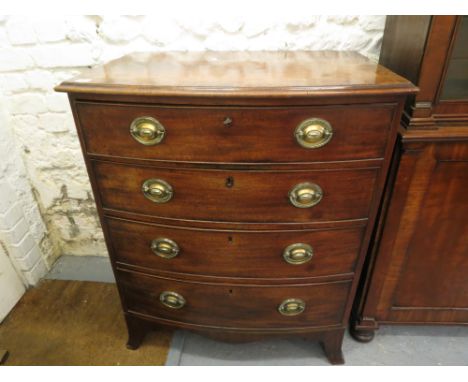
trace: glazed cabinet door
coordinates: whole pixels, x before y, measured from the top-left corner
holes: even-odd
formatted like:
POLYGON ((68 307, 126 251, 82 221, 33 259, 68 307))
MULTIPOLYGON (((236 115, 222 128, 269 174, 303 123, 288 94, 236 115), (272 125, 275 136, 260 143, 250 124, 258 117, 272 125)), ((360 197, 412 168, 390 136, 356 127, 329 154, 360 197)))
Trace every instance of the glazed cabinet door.
MULTIPOLYGON (((414 142, 403 144, 401 158, 380 241, 377 248, 376 261, 368 291, 368 296, 362 311, 362 321, 410 323, 468 323, 468 142, 454 143, 450 142, 428 143, 414 142)), ((362 322, 363 326, 371 326, 369 322, 362 322)))
POLYGON ((455 34, 450 57, 448 63, 447 71, 443 80, 441 98, 443 100, 453 100, 468 101, 468 16, 461 16, 458 21, 457 30, 455 34))

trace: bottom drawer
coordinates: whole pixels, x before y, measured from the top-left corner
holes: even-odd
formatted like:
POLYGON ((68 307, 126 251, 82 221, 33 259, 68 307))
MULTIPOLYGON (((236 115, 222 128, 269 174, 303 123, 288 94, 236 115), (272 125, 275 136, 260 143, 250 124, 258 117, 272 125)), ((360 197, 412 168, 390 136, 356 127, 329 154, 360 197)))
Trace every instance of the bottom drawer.
POLYGON ((118 271, 118 281, 123 290, 128 311, 144 314, 163 319, 203 326, 233 328, 272 329, 338 325, 342 323, 343 316, 351 281, 345 281, 317 284, 291 285, 265 285, 211 284, 168 279, 126 271, 118 271), (165 296, 164 302, 160 299, 165 296), (283 313, 279 313, 282 307, 283 313))

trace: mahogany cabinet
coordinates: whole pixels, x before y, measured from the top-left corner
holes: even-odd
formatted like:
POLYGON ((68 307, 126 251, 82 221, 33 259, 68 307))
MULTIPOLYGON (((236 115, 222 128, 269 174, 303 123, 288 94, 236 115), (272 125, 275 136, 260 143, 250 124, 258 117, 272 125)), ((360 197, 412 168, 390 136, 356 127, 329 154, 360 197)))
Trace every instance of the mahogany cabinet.
POLYGON ((343 363, 341 345, 380 201, 406 96, 415 92, 417 88, 402 77, 354 52, 300 52, 230 52, 133 54, 85 72, 78 78, 63 83, 56 89, 68 93, 128 326, 130 348, 137 348, 148 330, 157 325, 188 329, 226 340, 255 340, 270 336, 302 336, 320 341, 330 362, 343 363))
POLYGON ((399 137, 388 178, 382 204, 353 311, 351 324, 353 337, 363 342, 370 341, 380 324, 468 324, 468 16, 389 16, 386 24, 380 62, 419 86, 420 91, 406 102, 399 137))

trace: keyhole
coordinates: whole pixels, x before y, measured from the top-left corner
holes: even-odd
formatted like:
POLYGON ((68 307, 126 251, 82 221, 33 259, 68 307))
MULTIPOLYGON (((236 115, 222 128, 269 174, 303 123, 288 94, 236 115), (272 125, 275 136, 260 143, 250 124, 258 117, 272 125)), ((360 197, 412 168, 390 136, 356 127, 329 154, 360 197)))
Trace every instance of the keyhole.
POLYGON ((226 117, 223 122, 223 123, 225 127, 229 127, 231 126, 233 121, 230 117, 226 117))
POLYGON ((232 243, 233 241, 233 237, 232 236, 228 236, 228 241, 232 243))
POLYGON ((231 188, 234 186, 234 178, 231 176, 229 176, 226 180, 226 187, 231 188))

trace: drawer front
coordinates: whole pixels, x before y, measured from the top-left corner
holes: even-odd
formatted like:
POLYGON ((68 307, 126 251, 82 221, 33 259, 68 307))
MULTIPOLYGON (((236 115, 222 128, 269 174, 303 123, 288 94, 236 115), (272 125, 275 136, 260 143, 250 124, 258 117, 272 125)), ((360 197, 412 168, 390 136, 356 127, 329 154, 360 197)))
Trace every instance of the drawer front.
POLYGON ((388 133, 395 109, 394 105, 388 104, 346 106, 271 108, 218 108, 170 107, 82 103, 78 102, 76 108, 83 131, 88 153, 135 158, 175 161, 204 162, 254 163, 263 162, 295 162, 334 161, 375 158, 383 157, 388 133), (319 148, 305 148, 299 145, 294 134, 296 127, 304 121, 311 118, 320 118, 330 123, 334 133, 327 144, 319 148), (151 146, 146 146, 136 141, 130 134, 130 126, 137 117, 152 117, 161 123, 166 131, 161 143, 151 146))
POLYGON ((97 161, 93 163, 103 207, 108 208, 174 219, 233 222, 288 222, 295 223, 367 218, 369 208, 373 193, 377 169, 318 171, 273 171, 269 172, 210 170, 186 170, 135 166, 97 161), (296 186, 311 183, 320 186, 323 195, 318 204, 308 208, 300 208, 293 206, 288 195, 296 186), (159 179, 172 189, 172 198, 165 203, 155 203, 144 196, 142 189, 143 183, 149 179, 159 179))
POLYGON ((119 281, 124 293, 127 309, 131 311, 174 321, 209 326, 243 328, 289 328, 335 325, 341 324, 351 282, 347 281, 322 284, 313 284, 290 286, 282 286, 270 285, 254 286, 219 284, 209 284, 177 281, 128 272, 119 271, 119 281), (305 304, 303 312, 296 315, 282 315, 278 309, 283 302, 291 299, 300 300, 305 304), (177 294, 176 301, 171 301, 172 305, 177 305, 177 309, 163 305, 161 298, 162 292, 172 292, 177 294))
POLYGON ((361 243, 364 227, 323 231, 292 231, 270 232, 224 231, 196 230, 188 228, 168 227, 124 221, 118 219, 108 218, 106 222, 112 242, 115 259, 119 264, 127 264, 165 271, 221 277, 262 278, 291 278, 335 275, 353 272, 361 243))

